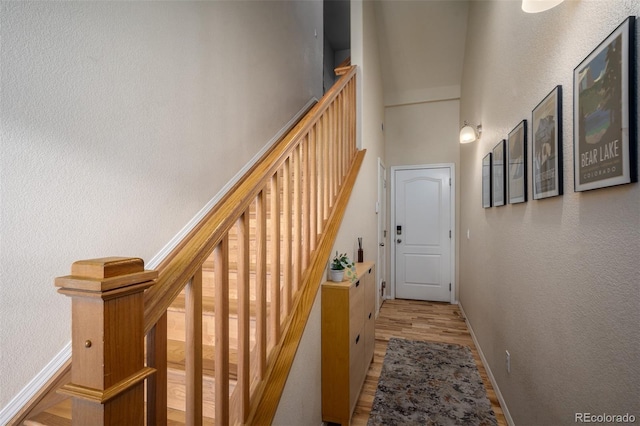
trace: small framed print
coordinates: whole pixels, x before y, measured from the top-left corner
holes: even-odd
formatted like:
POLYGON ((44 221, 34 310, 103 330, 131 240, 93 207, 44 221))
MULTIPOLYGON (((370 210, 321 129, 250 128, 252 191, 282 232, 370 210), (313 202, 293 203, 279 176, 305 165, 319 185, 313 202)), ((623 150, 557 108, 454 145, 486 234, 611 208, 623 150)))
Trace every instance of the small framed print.
POLYGON ((527 161, 527 152, 526 139, 527 131, 527 121, 523 120, 508 134, 507 143, 507 157, 508 201, 511 204, 527 202, 527 172, 526 167, 527 161))
POLYGON ((574 69, 574 177, 575 191, 582 191, 624 184, 637 181, 636 103, 635 52, 635 17, 629 17, 574 69))
POLYGON ((505 174, 505 140, 501 140, 492 150, 492 177, 491 175, 492 183, 492 194, 493 206, 501 206, 505 205, 505 187, 506 183, 505 174))
POLYGON ((482 160, 482 202, 483 208, 488 208, 492 206, 491 187, 491 176, 492 172, 491 168, 492 164, 492 153, 488 153, 482 160))
POLYGON ((532 111, 532 186, 533 200, 562 195, 563 191, 562 132, 562 86, 556 86, 532 111))

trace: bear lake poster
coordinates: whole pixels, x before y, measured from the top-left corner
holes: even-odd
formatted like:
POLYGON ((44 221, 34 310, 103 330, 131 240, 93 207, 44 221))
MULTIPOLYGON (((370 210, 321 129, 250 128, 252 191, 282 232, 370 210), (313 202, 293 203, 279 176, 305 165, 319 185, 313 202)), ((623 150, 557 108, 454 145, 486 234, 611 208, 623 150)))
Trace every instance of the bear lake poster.
POLYGON ((635 168, 635 121, 630 119, 630 114, 635 114, 635 80, 631 79, 632 50, 635 22, 634 17, 629 17, 582 62, 574 71, 574 178, 576 191, 581 191, 628 183, 637 180, 635 168))
POLYGON ((562 152, 562 86, 556 86, 532 112, 532 182, 533 199, 539 199, 561 195, 563 191, 562 152))

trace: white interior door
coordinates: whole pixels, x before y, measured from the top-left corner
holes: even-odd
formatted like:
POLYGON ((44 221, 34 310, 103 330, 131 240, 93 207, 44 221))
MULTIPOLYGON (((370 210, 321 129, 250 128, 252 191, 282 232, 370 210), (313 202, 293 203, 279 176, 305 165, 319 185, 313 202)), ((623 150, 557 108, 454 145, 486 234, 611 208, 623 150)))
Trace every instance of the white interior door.
POLYGON ((394 222, 392 231, 395 256, 395 294, 397 298, 437 301, 451 301, 451 249, 452 245, 451 208, 451 168, 447 167, 430 168, 400 169, 394 170, 394 222))

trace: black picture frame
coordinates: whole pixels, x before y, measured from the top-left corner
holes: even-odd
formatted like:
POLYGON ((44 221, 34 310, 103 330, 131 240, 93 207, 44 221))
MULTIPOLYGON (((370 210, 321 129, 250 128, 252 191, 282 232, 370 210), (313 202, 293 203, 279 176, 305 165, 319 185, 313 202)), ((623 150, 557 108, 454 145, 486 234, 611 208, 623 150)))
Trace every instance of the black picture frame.
POLYGON ((563 195, 563 148, 562 125, 562 86, 558 85, 532 110, 532 138, 531 149, 532 189, 533 199, 536 200, 563 195))
POLYGON ((637 182, 636 88, 635 67, 635 17, 631 16, 622 23, 594 50, 574 69, 574 190, 577 192, 637 182))
POLYGON ((491 186, 492 178, 491 180, 492 172, 492 153, 490 152, 486 154, 482 161, 482 204, 483 208, 490 208, 492 205, 492 184, 491 186))
POLYGON ((506 142, 503 138, 492 150, 492 200, 493 206, 502 206, 506 204, 505 190, 506 182, 506 178, 505 174, 506 164, 505 160, 506 156, 506 142))
POLYGON ((522 120, 508 135, 506 147, 507 149, 506 157, 507 159, 506 163, 508 198, 508 203, 513 204, 522 203, 527 201, 527 120, 522 120))

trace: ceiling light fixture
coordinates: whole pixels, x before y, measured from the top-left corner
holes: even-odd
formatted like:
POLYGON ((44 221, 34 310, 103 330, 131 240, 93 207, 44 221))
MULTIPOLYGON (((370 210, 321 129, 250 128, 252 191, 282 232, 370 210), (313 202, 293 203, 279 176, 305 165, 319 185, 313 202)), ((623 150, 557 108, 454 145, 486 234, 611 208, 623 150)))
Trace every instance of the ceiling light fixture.
POLYGON ((556 6, 565 0, 522 0, 522 11, 529 13, 537 13, 545 11, 550 9, 556 6))
POLYGON ((470 125, 466 120, 463 126, 460 131, 459 138, 460 144, 464 144, 473 142, 479 139, 482 131, 482 126, 480 125, 475 126, 470 125))

